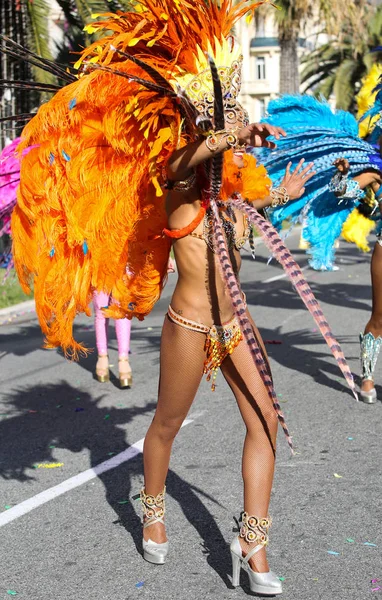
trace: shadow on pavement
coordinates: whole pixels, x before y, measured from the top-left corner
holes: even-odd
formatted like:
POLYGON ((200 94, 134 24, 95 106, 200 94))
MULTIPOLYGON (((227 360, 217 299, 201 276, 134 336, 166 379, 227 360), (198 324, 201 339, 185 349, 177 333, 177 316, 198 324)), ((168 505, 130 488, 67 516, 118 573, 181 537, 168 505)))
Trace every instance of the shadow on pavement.
MULTIPOLYGON (((117 454, 129 448, 124 430, 121 426, 133 421, 137 415, 154 412, 157 403, 152 402, 143 407, 132 406, 127 408, 105 407, 100 406, 103 396, 93 397, 88 393, 63 381, 59 384, 51 384, 20 388, 7 394, 4 405, 9 417, 0 421, 0 477, 6 480, 15 480, 28 484, 35 479, 35 465, 39 463, 56 462, 53 449, 62 448, 74 453, 89 450, 89 467, 94 467, 110 458, 110 453, 117 454)), ((219 575, 227 586, 231 587, 227 574, 230 564, 229 549, 214 518, 199 497, 201 495, 216 503, 214 499, 201 490, 192 486, 170 469, 167 481, 167 492, 180 504, 185 516, 199 534, 203 542, 203 551, 210 565, 219 575)), ((106 500, 118 516, 114 523, 123 526, 132 537, 138 552, 141 552, 141 541, 142 531, 139 502, 133 500, 139 489, 132 489, 133 478, 143 474, 142 455, 98 476, 105 486, 106 500)))

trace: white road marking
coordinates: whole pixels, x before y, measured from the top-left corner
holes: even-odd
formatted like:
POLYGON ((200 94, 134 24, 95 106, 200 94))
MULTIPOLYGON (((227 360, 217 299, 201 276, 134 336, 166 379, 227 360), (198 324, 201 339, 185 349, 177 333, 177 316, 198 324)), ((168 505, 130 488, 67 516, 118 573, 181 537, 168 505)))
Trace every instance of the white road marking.
MULTIPOLYGON (((132 459, 143 451, 144 437, 124 451, 116 455, 94 467, 80 473, 66 480, 61 483, 46 490, 1 513, 0 514, 0 527, 6 525, 16 519, 28 513, 42 505, 56 498, 69 491, 74 489, 95 478, 101 474, 115 468, 124 463, 132 459)), ((191 423, 205 411, 192 413, 192 418, 186 418, 181 427, 183 427, 191 423)))
MULTIPOLYGON (((270 283, 275 281, 280 280, 289 276, 287 273, 283 273, 283 274, 276 276, 273 277, 263 281, 262 283, 270 283)), ((301 267, 301 271, 304 271, 308 269, 309 267, 310 266, 306 266, 302 268, 301 267)))

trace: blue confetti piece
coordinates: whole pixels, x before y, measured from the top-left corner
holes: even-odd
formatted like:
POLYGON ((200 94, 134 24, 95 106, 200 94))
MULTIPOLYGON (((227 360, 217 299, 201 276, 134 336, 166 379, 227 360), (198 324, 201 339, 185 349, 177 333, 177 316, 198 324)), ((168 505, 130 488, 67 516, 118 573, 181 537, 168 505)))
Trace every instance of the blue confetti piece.
POLYGON ((49 253, 49 256, 52 258, 55 254, 55 249, 53 246, 49 253))
POLYGON ((339 555, 339 552, 333 551, 328 551, 326 552, 330 555, 337 556, 339 555))
POLYGON ((69 109, 71 110, 76 106, 77 102, 76 98, 74 98, 70 101, 69 105, 69 109))
POLYGON ((350 441, 351 441, 355 438, 351 437, 346 438, 350 441))
POLYGON ((144 582, 142 581, 137 583, 136 583, 135 587, 139 589, 143 587, 144 586, 144 582))
POLYGON ((377 545, 373 543, 367 542, 365 542, 364 545, 366 546, 373 547, 377 547, 377 545))
POLYGON ((52 165, 55 159, 54 154, 51 152, 50 151, 49 158, 49 164, 52 165))
POLYGON ((62 155, 63 157, 66 161, 70 161, 71 159, 69 155, 63 150, 62 151, 62 155))
POLYGON ((85 256, 88 252, 88 246, 86 240, 83 243, 82 247, 83 251, 83 253, 85 256))

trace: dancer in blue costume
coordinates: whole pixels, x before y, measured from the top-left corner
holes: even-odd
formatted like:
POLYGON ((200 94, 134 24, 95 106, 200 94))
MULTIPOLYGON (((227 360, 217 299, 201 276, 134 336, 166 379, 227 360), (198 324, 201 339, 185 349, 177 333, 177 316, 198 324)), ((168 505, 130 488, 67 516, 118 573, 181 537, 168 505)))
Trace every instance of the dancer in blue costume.
MULTIPOLYGON (((270 211, 269 216, 276 228, 280 229, 283 221, 288 220, 293 224, 301 223, 303 227, 302 237, 309 244, 310 266, 317 270, 333 270, 334 262, 334 245, 348 216, 365 195, 364 188, 378 178, 382 168, 382 160, 378 149, 371 143, 360 139, 358 132, 358 124, 354 116, 344 111, 334 112, 326 101, 309 96, 285 96, 277 100, 271 101, 268 107, 267 122, 282 127, 287 133, 287 137, 282 139, 275 151, 260 151, 260 159, 265 165, 273 183, 279 181, 288 163, 294 165, 304 160, 313 162, 316 175, 307 182, 305 193, 302 198, 291 202, 287 205, 270 211), (334 164, 339 157, 348 161, 348 176, 356 179, 349 179, 345 190, 341 188, 341 178, 346 176, 345 172, 341 173, 334 164), (364 177, 357 181, 362 173, 369 173, 369 177, 364 177)), ((343 172, 345 162, 336 164, 343 172)))
MULTIPOLYGON (((301 222, 303 227, 302 237, 309 243, 310 265, 316 270, 334 270, 334 245, 348 216, 364 197, 366 188, 371 188, 382 212, 382 160, 381 155, 382 137, 382 83, 373 106, 365 114, 361 120, 381 115, 367 140, 362 140, 358 134, 359 126, 352 114, 342 111, 333 112, 328 103, 309 96, 285 96, 269 103, 267 121, 272 125, 282 127, 289 136, 280 141, 276 150, 271 152, 261 151, 261 158, 274 184, 278 181, 288 163, 293 164, 306 160, 313 161, 316 175, 307 182, 304 196, 282 207, 270 211, 269 216, 273 224, 280 229, 283 220, 289 220, 293 223, 301 222)), ((377 399, 373 375, 382 343, 382 241, 380 232, 372 255, 371 268, 373 299, 372 314, 363 334, 360 335, 362 380, 360 396, 365 403, 373 404, 377 399)), ((381 231, 381 223, 377 230, 381 231)))

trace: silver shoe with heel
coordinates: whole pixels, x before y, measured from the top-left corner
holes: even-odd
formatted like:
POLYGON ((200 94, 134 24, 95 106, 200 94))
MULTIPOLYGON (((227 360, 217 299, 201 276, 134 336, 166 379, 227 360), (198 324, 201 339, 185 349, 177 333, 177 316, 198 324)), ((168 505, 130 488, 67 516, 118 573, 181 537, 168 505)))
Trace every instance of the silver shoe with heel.
POLYGON ((282 594, 282 585, 278 576, 271 571, 264 573, 258 573, 254 571, 249 564, 250 559, 260 550, 268 544, 268 531, 271 524, 270 518, 266 518, 260 519, 243 512, 239 537, 235 537, 230 546, 233 570, 232 585, 237 588, 240 584, 240 574, 241 568, 248 573, 250 589, 253 593, 264 596, 274 596, 282 594), (244 558, 242 548, 240 542, 240 537, 253 546, 244 558))
MULTIPOLYGON (((164 490, 156 496, 148 495, 143 488, 140 495, 144 519, 143 527, 144 529, 156 523, 162 523, 164 526, 165 504, 165 487, 164 490)), ((158 543, 150 539, 147 541, 143 538, 142 542, 143 550, 143 556, 145 560, 151 563, 161 565, 165 563, 167 556, 170 542, 158 543)))
MULTIPOLYGON (((360 334, 360 341, 361 351, 360 355, 361 361, 361 372, 362 382, 367 381, 373 381, 373 375, 376 365, 382 344, 382 337, 378 336, 376 339, 371 332, 364 334, 360 334)), ((367 391, 360 390, 360 396, 363 402, 369 404, 373 404, 377 402, 377 394, 374 386, 371 390, 367 391)))

